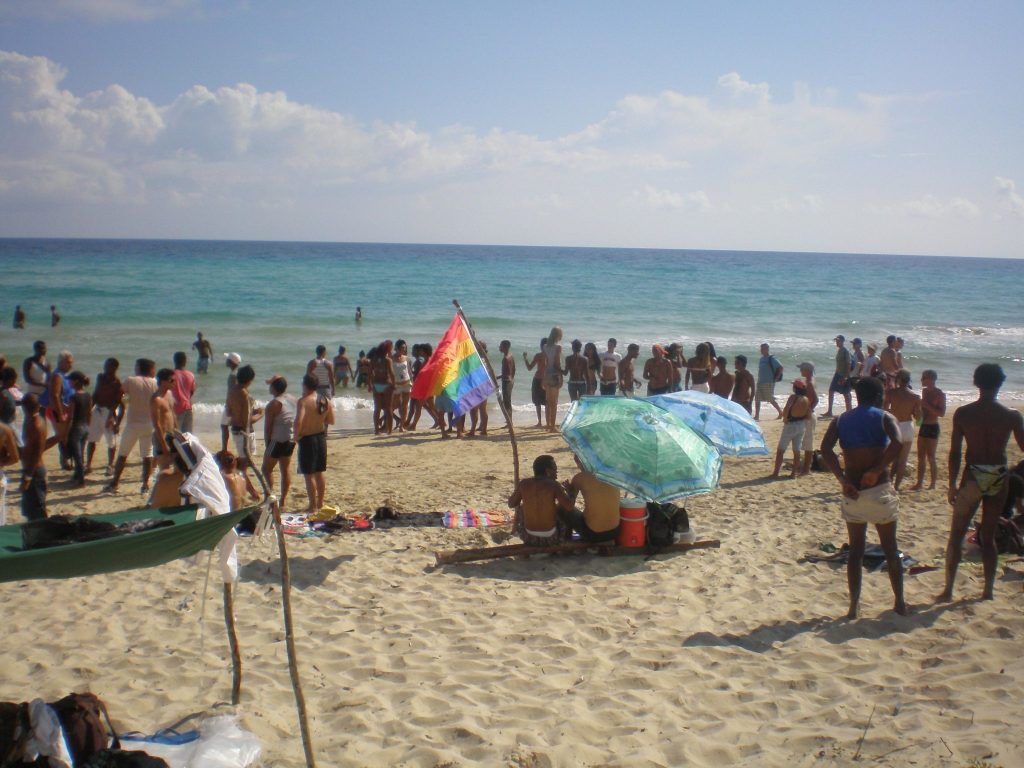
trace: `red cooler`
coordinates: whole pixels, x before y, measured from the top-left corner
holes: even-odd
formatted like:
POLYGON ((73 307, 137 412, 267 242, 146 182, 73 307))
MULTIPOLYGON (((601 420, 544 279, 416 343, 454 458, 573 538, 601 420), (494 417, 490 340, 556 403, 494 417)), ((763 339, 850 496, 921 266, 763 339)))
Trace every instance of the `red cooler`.
POLYGON ((624 547, 644 547, 646 542, 646 522, 648 517, 646 503, 638 499, 623 499, 620 503, 620 527, 618 537, 618 545, 624 547))

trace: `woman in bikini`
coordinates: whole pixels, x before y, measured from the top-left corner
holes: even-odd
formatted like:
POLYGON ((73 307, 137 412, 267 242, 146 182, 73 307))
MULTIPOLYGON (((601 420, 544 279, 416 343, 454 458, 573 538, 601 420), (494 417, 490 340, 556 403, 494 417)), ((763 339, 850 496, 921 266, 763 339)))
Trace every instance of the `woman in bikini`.
POLYGON ((374 404, 374 434, 379 434, 383 431, 390 435, 393 428, 392 401, 395 381, 394 366, 391 357, 392 345, 390 341, 385 341, 369 353, 374 404))
POLYGON ((583 353, 588 362, 586 374, 587 385, 586 390, 586 394, 591 396, 597 393, 598 384, 602 362, 598 354, 596 346, 593 342, 587 342, 584 347, 583 353))
POLYGON ((398 431, 405 431, 409 410, 409 400, 412 387, 412 379, 411 362, 407 354, 407 344, 402 338, 395 342, 395 351, 392 359, 394 374, 394 384, 392 402, 392 408, 397 407, 398 413, 398 431))
POLYGON ((713 360, 707 343, 701 343, 696 346, 695 355, 687 361, 686 388, 707 393, 710 392, 709 381, 712 374, 713 360))
POLYGON ((562 337, 562 329, 556 326, 551 329, 543 351, 545 366, 543 381, 546 400, 545 413, 547 430, 553 433, 558 431, 555 425, 559 393, 563 382, 562 355, 562 348, 560 344, 562 337))

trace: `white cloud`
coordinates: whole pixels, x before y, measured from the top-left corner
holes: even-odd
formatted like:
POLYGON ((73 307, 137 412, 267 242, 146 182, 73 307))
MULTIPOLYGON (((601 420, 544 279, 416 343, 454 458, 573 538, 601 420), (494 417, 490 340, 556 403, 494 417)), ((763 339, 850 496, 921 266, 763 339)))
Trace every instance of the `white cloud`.
POLYGON ((712 210, 712 205, 706 192, 700 190, 686 193, 682 193, 664 189, 657 189, 647 184, 643 189, 634 191, 632 198, 654 209, 682 210, 690 210, 703 213, 712 210))
POLYGON ((1024 198, 1017 192, 1016 183, 1014 180, 1004 177, 995 177, 995 183, 998 195, 1000 199, 1001 207, 1003 211, 1013 216, 1024 217, 1024 198))
POLYGON ((937 219, 973 219, 978 217, 981 211, 978 205, 967 199, 959 196, 944 199, 932 194, 926 194, 919 198, 888 205, 868 205, 867 209, 869 213, 891 215, 903 217, 937 219))
POLYGON ((757 102, 768 102, 771 98, 770 89, 768 83, 751 83, 745 80, 736 72, 731 72, 718 77, 718 87, 735 97, 753 96, 757 102))
POLYGON ((818 195, 810 194, 806 194, 794 199, 786 195, 773 199, 771 203, 771 209, 777 212, 784 212, 789 213, 793 212, 818 214, 822 212, 823 208, 823 204, 821 199, 818 195))

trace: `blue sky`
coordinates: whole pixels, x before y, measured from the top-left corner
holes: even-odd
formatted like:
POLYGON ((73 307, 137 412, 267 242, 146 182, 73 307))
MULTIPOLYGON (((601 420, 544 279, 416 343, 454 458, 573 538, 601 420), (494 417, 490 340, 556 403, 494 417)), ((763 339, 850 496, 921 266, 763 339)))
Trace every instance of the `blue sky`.
POLYGON ((0 235, 104 236, 458 242, 885 252, 1024 257, 1024 52, 1024 3, 773 3, 203 2, 199 0, 9 0, 0 9, 0 235))

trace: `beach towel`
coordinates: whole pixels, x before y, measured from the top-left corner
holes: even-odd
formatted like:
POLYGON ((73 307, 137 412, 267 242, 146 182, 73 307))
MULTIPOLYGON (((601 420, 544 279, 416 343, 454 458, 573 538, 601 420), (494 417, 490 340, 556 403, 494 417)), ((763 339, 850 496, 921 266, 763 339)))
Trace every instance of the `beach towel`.
POLYGON ((463 511, 449 511, 444 513, 443 521, 444 527, 452 529, 457 528, 479 528, 511 525, 513 520, 512 512, 498 511, 481 511, 468 509, 463 511))

